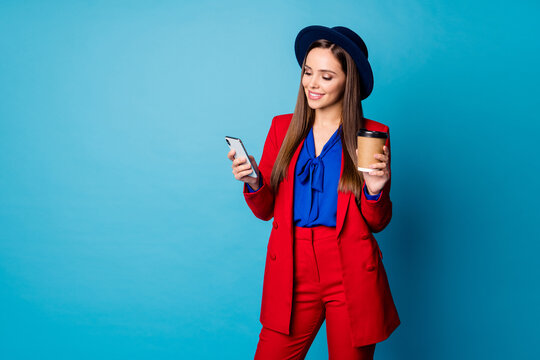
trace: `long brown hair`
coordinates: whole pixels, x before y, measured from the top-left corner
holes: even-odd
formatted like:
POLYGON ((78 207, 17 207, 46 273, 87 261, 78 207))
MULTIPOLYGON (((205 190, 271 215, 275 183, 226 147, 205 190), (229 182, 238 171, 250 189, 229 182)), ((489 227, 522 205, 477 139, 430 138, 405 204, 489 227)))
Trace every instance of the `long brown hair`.
POLYGON ((300 86, 294 112, 287 132, 273 167, 270 182, 272 188, 276 193, 280 183, 287 175, 287 170, 295 151, 301 142, 307 135, 314 122, 315 111, 309 107, 302 82, 302 78, 305 71, 305 61, 310 50, 317 47, 330 49, 339 62, 346 76, 345 87, 343 95, 342 129, 340 133, 343 150, 343 172, 338 185, 338 190, 342 192, 353 192, 357 199, 360 199, 364 178, 357 169, 357 158, 356 154, 357 140, 357 131, 364 126, 364 120, 361 102, 360 85, 360 78, 354 60, 343 48, 327 40, 321 39, 312 43, 307 51, 302 64, 300 86))

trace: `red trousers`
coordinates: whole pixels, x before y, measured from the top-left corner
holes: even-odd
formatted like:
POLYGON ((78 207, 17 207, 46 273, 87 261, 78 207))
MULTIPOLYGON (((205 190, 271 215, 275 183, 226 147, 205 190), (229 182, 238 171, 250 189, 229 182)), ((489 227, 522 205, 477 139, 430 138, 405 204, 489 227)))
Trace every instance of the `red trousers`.
POLYGON ((290 336, 262 327, 255 355, 255 360, 271 360, 304 359, 318 331, 326 318, 326 325, 329 359, 342 360, 361 360, 373 359, 375 344, 359 347, 353 347, 351 337, 349 321, 342 279, 341 265, 335 227, 317 226, 312 228, 294 227, 294 286, 290 336))

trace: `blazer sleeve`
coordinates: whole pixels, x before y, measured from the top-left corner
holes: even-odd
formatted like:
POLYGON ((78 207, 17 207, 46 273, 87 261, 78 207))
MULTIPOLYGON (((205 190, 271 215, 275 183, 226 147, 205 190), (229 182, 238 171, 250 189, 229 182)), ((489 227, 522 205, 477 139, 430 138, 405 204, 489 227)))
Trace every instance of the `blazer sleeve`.
POLYGON ((389 128, 387 126, 385 130, 388 134, 388 137, 385 144, 388 148, 390 152, 389 166, 390 172, 390 178, 381 190, 378 200, 369 200, 366 195, 365 183, 364 188, 361 193, 360 205, 359 205, 361 213, 373 234, 382 231, 387 226, 391 219, 392 215, 392 203, 390 199, 391 171, 390 162, 391 164, 390 138, 389 128))
MULTIPOLYGON (((253 189, 250 185, 246 183, 247 187, 247 190, 251 193, 256 191, 257 190, 253 190, 253 189)), ((259 189, 262 185, 262 177, 259 177, 259 189)))
POLYGON ((246 183, 244 183, 243 194, 247 204, 257 218, 267 221, 274 217, 274 203, 275 197, 270 185, 270 177, 275 160, 279 151, 278 142, 276 134, 276 117, 274 117, 264 145, 263 152, 258 167, 262 185, 254 192, 250 192, 246 183))

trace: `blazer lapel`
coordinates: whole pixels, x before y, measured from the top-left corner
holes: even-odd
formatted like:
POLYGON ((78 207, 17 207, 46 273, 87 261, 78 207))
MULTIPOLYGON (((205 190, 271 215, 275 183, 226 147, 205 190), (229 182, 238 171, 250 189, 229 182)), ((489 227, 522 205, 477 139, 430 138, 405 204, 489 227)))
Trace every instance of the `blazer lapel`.
POLYGON ((292 158, 288 168, 287 177, 285 178, 280 186, 284 186, 285 218, 287 222, 286 226, 291 229, 291 234, 293 231, 293 215, 294 187, 295 173, 296 163, 298 158, 305 139, 303 139, 298 146, 292 158))
MULTIPOLYGON (((293 210, 295 171, 297 161, 305 139, 303 139, 297 148, 292 158, 288 168, 287 179, 286 177, 280 186, 284 186, 284 200, 285 218, 287 222, 286 226, 293 230, 293 210)), ((351 192, 343 193, 338 190, 337 212, 336 217, 336 228, 337 235, 338 237, 342 229, 352 193, 351 192)), ((340 178, 341 178, 343 171, 344 158, 343 147, 342 150, 341 159, 340 178)))

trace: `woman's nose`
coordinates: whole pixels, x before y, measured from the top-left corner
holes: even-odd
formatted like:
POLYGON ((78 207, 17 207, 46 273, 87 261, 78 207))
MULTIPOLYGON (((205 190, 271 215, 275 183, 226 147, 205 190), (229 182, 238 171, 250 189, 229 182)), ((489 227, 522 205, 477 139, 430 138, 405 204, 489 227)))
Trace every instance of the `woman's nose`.
POLYGON ((309 82, 309 88, 314 88, 312 89, 318 88, 318 79, 317 81, 316 76, 312 76, 309 82))

